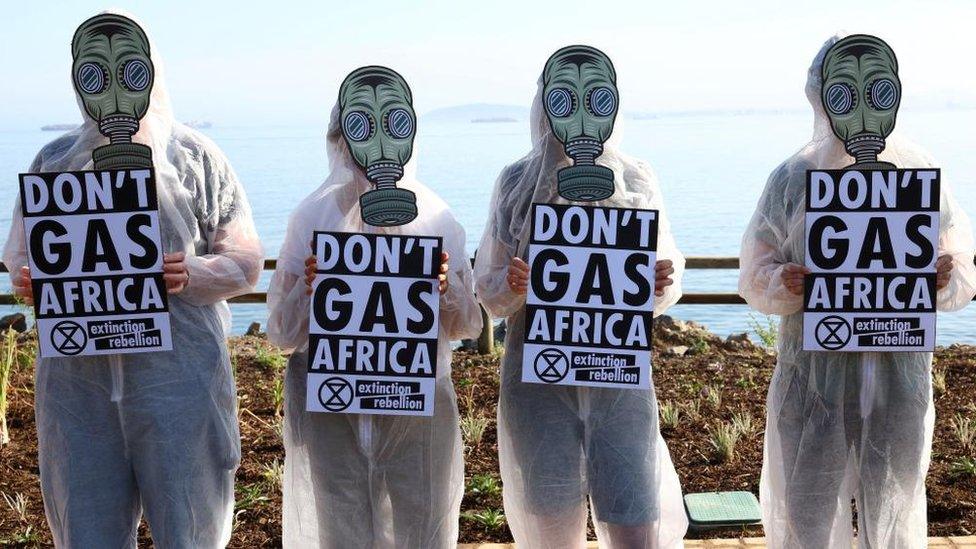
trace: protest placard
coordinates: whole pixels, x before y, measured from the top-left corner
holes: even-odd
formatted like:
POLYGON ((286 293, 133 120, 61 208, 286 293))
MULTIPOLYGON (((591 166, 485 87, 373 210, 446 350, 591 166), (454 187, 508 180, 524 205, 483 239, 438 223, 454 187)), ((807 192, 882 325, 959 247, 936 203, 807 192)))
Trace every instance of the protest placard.
POLYGON ((807 171, 806 216, 806 265, 810 270, 804 284, 804 351, 933 351, 935 343, 936 319, 936 264, 939 238, 940 175, 939 169, 849 170, 807 171))
POLYGON ((533 204, 531 234, 528 255, 530 278, 526 304, 526 324, 522 371, 522 382, 639 389, 649 389, 658 217, 658 211, 574 205, 533 204))
POLYGON ((315 232, 313 238, 313 252, 318 261, 310 307, 308 369, 306 410, 314 412, 353 413, 399 415, 433 415, 439 323, 439 275, 442 238, 436 237, 326 232, 315 232))
POLYGON ((41 356, 49 357, 148 352, 172 349, 166 287, 162 272, 163 258, 155 181, 152 169, 132 169, 28 174, 20 174, 21 202, 41 356))

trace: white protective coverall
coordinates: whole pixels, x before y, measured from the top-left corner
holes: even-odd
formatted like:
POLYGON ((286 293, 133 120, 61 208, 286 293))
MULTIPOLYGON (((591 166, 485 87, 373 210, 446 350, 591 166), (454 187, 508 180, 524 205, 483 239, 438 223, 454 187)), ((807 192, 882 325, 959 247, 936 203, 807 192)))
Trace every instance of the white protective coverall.
MULTIPOLYGON (((157 548, 218 548, 229 543, 234 500, 234 474, 240 460, 240 440, 236 414, 236 391, 225 340, 230 318, 225 299, 251 291, 261 273, 262 252, 244 190, 223 153, 211 140, 174 120, 160 58, 154 46, 151 51, 155 74, 149 109, 132 141, 151 147, 159 204, 163 252, 185 252, 189 283, 181 293, 169 296, 173 350, 168 352, 37 359, 35 405, 41 484, 47 518, 57 547, 98 548, 135 547, 139 517, 144 510, 157 548)), ((31 173, 92 170, 92 150, 108 142, 82 108, 84 124, 44 146, 28 169, 31 173)), ((27 265, 25 232, 18 198, 3 255, 15 285, 20 285, 20 267, 27 265)))
MULTIPOLYGON (((478 299, 497 318, 505 318, 507 323, 498 416, 500 465, 503 481, 506 516, 519 547, 564 549, 584 546, 589 496, 602 547, 680 547, 687 527, 679 482, 666 445, 660 435, 655 392, 611 388, 592 388, 521 383, 521 376, 525 322, 525 296, 512 292, 506 280, 512 257, 526 258, 531 220, 529 215, 531 203, 568 203, 557 194, 557 170, 572 164, 550 126, 541 102, 543 86, 541 80, 531 110, 532 152, 502 171, 495 186, 487 225, 476 256, 475 276, 478 299)), ((680 298, 684 259, 675 244, 656 177, 647 165, 619 152, 620 119, 596 163, 614 170, 615 193, 598 205, 660 210, 657 259, 674 261, 674 284, 666 288, 662 297, 655 297, 654 315, 660 315, 680 298)))
POLYGON ((482 326, 479 306, 474 298, 470 263, 464 247, 465 233, 443 200, 416 179, 414 161, 408 162, 397 186, 415 192, 418 217, 406 225, 379 228, 362 222, 358 197, 373 188, 354 160, 343 137, 338 104, 332 111, 327 137, 327 149, 331 172, 322 185, 302 201, 292 214, 269 291, 269 337, 276 345, 294 350, 286 371, 284 440, 286 452, 284 484, 283 537, 284 547, 341 549, 398 547, 451 548, 457 545, 459 510, 464 488, 462 445, 456 399, 451 377, 451 341, 477 337, 482 326), (306 412, 306 389, 309 307, 304 275, 305 261, 310 254, 313 231, 325 231, 442 236, 444 250, 449 253, 448 291, 441 296, 434 415, 430 417, 318 413, 306 412))
MULTIPOLYGON (((821 102, 821 68, 826 51, 842 36, 836 36, 825 43, 809 70, 806 92, 815 112, 814 138, 772 173, 742 241, 739 292, 752 307, 766 314, 781 315, 777 364, 768 393, 764 459, 760 487, 764 526, 769 548, 803 548, 852 547, 851 498, 857 500, 858 546, 876 548, 923 547, 927 544, 925 478, 929 463, 934 420, 931 380, 932 353, 915 352, 875 353, 806 352, 802 350, 802 297, 788 292, 780 277, 786 263, 804 264, 805 171, 811 169, 841 169, 853 163, 842 142, 834 135, 821 102)), ((954 266, 949 285, 937 294, 938 311, 953 311, 967 306, 976 291, 976 269, 973 264, 973 238, 970 222, 953 197, 947 182, 941 181, 939 255, 952 255, 954 266)), ((879 158, 901 168, 938 167, 921 148, 893 134, 879 158)))

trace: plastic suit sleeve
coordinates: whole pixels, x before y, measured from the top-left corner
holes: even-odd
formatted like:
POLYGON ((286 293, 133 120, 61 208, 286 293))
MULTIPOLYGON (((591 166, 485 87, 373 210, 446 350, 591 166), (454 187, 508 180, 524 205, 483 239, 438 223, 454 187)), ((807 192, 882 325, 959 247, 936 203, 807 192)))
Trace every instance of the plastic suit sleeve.
POLYGON ((939 247, 939 256, 948 255, 952 257, 953 265, 948 285, 937 293, 937 309, 941 311, 956 311, 968 306, 976 293, 976 264, 974 264, 974 244, 972 226, 966 213, 961 209, 947 186, 943 186, 942 195, 939 247))
POLYGON ((673 283, 663 289, 663 296, 655 296, 653 313, 655 317, 662 315, 672 306, 677 303, 682 295, 682 284, 685 267, 685 258, 677 246, 662 199, 654 199, 644 207, 648 209, 657 209, 660 216, 658 230, 657 261, 671 260, 675 271, 671 276, 673 283))
MULTIPOLYGON (((21 268, 28 265, 26 236, 21 208, 21 201, 19 192, 14 202, 9 233, 3 251, 3 261, 8 270, 12 284, 16 287, 22 287, 21 268)), ((31 165, 28 173, 40 173, 43 160, 42 154, 38 153, 31 165)))
POLYGON ((802 310, 803 297, 789 291, 783 282, 782 274, 786 264, 790 263, 782 249, 786 244, 788 237, 784 228, 774 221, 775 215, 768 209, 774 201, 772 196, 775 192, 767 184, 767 190, 761 199, 758 207, 743 237, 740 254, 739 293, 753 309, 768 315, 789 315, 802 310))
POLYGON ((301 347, 307 342, 309 325, 308 315, 310 298, 304 278, 304 262, 311 254, 311 242, 301 242, 300 234, 312 235, 311 229, 305 230, 297 226, 299 217, 294 214, 290 220, 284 243, 281 248, 276 269, 269 284, 268 297, 269 319, 267 328, 269 340, 276 345, 290 351, 301 347))
POLYGON ((473 278, 471 265, 464 248, 465 234, 462 226, 452 219, 443 239, 443 248, 449 254, 448 265, 448 287, 440 299, 440 325, 450 341, 477 338, 482 328, 481 312, 473 293, 473 278))
POLYGON ((207 246, 206 253, 199 255, 187 255, 185 262, 189 276, 189 283, 180 295, 186 301, 197 306, 212 304, 251 291, 257 283, 263 266, 263 251, 255 229, 244 190, 233 171, 222 154, 210 152, 204 159, 203 192, 207 194, 203 202, 213 204, 212 211, 203 213, 208 222, 201 227, 205 232, 207 246))
POLYGON ((476 254, 474 271, 475 275, 475 289, 478 299, 490 314, 495 318, 504 318, 513 314, 525 304, 525 295, 521 295, 512 291, 507 282, 507 276, 510 263, 516 252, 513 248, 492 237, 496 229, 494 219, 491 219, 485 231, 482 241, 476 254))

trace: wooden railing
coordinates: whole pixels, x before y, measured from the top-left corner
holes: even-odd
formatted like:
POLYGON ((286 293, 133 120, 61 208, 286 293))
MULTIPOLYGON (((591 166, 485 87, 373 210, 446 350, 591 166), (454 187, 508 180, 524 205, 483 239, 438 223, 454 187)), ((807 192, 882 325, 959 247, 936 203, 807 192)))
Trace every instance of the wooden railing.
MULTIPOLYGON (((711 305, 730 304, 742 304, 746 302, 736 293, 684 293, 679 302, 681 304, 711 305)), ((734 257, 702 256, 686 258, 686 269, 710 269, 714 270, 727 269, 737 269, 739 265, 738 258, 734 257)), ((254 292, 235 297, 228 301, 233 304, 259 304, 267 302, 267 292, 254 292)), ((12 294, 0 294, 0 305, 12 305, 17 303, 12 294)), ((265 259, 264 264, 264 270, 274 270, 276 266, 276 259, 265 259)), ((0 262, 0 272, 7 272, 7 267, 0 262)))
MULTIPOLYGON (((728 292, 692 293, 684 292, 678 304, 697 305, 732 305, 745 304, 745 300, 737 294, 728 292)), ((733 270, 739 268, 739 259, 734 257, 708 256, 686 257, 686 269, 715 270, 733 270)), ((484 353, 490 351, 493 347, 493 325, 487 313, 482 309, 484 328, 478 340, 479 351, 484 353)), ((233 304, 256 304, 267 303, 267 292, 252 292, 228 300, 233 304)), ((0 294, 0 305, 13 305, 18 303, 12 294, 0 294)), ((265 259, 264 264, 264 270, 274 270, 276 266, 276 259, 265 259)), ((0 272, 7 272, 7 267, 0 262, 0 272)))

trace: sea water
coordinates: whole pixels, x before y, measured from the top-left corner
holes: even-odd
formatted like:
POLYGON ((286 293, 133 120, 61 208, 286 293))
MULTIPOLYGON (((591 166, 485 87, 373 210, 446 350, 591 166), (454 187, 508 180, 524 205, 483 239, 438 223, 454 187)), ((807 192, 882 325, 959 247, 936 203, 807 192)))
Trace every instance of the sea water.
MULTIPOLYGON (((808 141, 812 133, 812 113, 752 114, 673 115, 639 120, 621 116, 621 150, 652 165, 659 178, 675 238, 684 255, 738 255, 741 237, 771 170, 808 141)), ((235 127, 218 125, 203 131, 225 151, 246 189, 267 256, 275 257, 285 234, 289 211, 323 181, 328 172, 324 127, 235 127)), ((440 195, 452 208, 467 234, 467 252, 474 253, 485 227, 494 180, 503 167, 525 154, 530 147, 527 121, 486 123, 436 121, 428 123, 420 119, 415 150, 419 179, 440 195)), ((971 128, 976 124, 976 110, 902 111, 898 121, 899 130, 931 152, 962 208, 976 218, 976 155, 972 154, 971 128)), ((0 129, 0 173, 6 179, 0 197, 0 239, 6 239, 17 189, 17 174, 26 170, 39 148, 58 135, 52 132, 0 129)), ((721 335, 749 331, 754 320, 764 321, 744 306, 680 305, 670 311, 675 317, 698 321, 721 335)), ((976 343, 976 302, 962 313, 940 314, 938 329, 938 343, 976 343)), ((689 270, 684 277, 685 292, 736 292, 737 270, 689 270)), ((267 323, 264 305, 234 305, 234 333, 241 333, 252 322, 267 323)), ((271 273, 263 275, 258 289, 266 289, 271 273)), ((0 292, 11 291, 6 277, 1 278, 0 292)), ((0 314, 15 310, 5 307, 0 314)))

